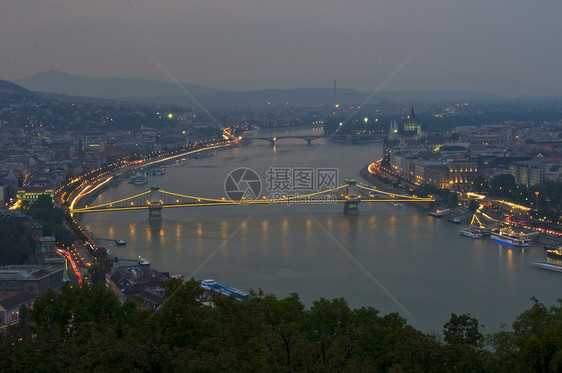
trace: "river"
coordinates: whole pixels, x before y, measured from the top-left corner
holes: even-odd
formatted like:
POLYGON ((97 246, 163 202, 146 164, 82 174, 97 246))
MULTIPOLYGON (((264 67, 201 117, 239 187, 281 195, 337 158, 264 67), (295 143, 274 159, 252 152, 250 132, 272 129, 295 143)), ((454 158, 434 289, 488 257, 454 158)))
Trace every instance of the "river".
MULTIPOLYGON (((126 239, 127 246, 108 246, 113 256, 128 258, 145 257, 154 268, 174 274, 192 275, 196 278, 211 278, 241 290, 258 289, 284 297, 295 291, 308 307, 316 299, 344 297, 352 307, 373 306, 383 313, 398 312, 412 325, 426 332, 440 332, 452 314, 472 313, 484 326, 484 333, 497 332, 502 324, 511 325, 517 315, 531 306, 530 297, 534 296, 547 305, 554 305, 560 294, 556 289, 560 281, 560 274, 535 268, 529 265, 530 260, 545 259, 544 249, 535 246, 523 249, 503 245, 488 239, 475 240, 459 235, 459 225, 448 223, 446 219, 433 218, 417 207, 408 205, 399 208, 383 203, 360 203, 358 216, 344 216, 342 204, 302 205, 247 205, 164 209, 162 224, 149 224, 147 210, 85 214, 83 220, 85 227, 99 237, 126 239)), ((232 170, 242 167, 253 169, 262 179, 262 191, 267 188, 268 169, 309 168, 338 169, 339 185, 349 176, 361 181, 358 170, 381 156, 382 144, 348 145, 330 143, 323 139, 314 140, 310 146, 300 139, 281 139, 274 148, 266 141, 256 141, 247 147, 218 150, 214 157, 191 161, 188 165, 177 167, 167 166, 165 176, 150 176, 150 181, 171 192, 213 198, 225 197, 225 179, 232 170)), ((89 205, 94 205, 141 193, 149 186, 123 183, 106 191, 89 205)), ((280 131, 267 136, 322 134, 321 128, 286 132, 280 131)))

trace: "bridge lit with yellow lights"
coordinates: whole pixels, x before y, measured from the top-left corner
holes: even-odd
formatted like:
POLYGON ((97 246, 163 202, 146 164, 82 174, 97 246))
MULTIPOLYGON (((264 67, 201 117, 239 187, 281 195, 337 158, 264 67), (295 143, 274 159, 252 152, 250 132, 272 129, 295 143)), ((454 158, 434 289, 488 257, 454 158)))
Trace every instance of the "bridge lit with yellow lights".
POLYGON ((278 198, 269 198, 265 197, 253 199, 232 200, 224 197, 218 198, 210 198, 187 195, 161 190, 159 185, 154 185, 148 190, 136 195, 113 201, 93 206, 87 206, 69 209, 72 214, 149 209, 149 220, 154 221, 161 220, 161 209, 166 208, 220 206, 251 205, 282 204, 307 204, 344 203, 344 214, 353 215, 358 214, 358 206, 360 202, 432 202, 434 199, 392 193, 364 186, 358 185, 355 179, 346 179, 346 183, 337 187, 308 194, 293 196, 282 196, 278 198))

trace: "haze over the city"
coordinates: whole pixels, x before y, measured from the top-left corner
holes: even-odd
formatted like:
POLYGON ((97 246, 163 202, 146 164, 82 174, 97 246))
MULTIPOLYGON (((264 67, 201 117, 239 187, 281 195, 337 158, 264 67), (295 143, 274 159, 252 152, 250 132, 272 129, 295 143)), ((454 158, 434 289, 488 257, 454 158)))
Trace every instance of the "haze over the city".
POLYGON ((157 2, 144 0, 115 1, 3 0, 0 12, 0 44, 3 52, 0 61, 0 79, 15 80, 48 70, 54 70, 90 77, 140 77, 169 80, 155 60, 167 69, 177 80, 222 89, 246 90, 272 88, 329 87, 336 78, 339 87, 356 89, 368 92, 380 88, 387 90, 471 90, 515 96, 539 96, 562 95, 561 44, 562 24, 559 19, 562 12, 562 3, 558 1, 531 2, 518 0, 476 1, 413 0, 401 1, 303 1, 240 0, 186 1, 170 0, 157 2))

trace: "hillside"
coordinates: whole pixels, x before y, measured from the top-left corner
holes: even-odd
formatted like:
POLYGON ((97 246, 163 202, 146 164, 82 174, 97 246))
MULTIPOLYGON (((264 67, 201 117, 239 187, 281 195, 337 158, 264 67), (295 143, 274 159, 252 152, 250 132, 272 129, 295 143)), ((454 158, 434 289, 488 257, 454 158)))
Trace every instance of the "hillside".
MULTIPOLYGON (((17 80, 16 83, 30 90, 35 91, 71 95, 75 96, 96 97, 108 99, 128 100, 132 100, 136 98, 180 95, 183 93, 174 82, 166 82, 147 79, 123 78, 95 78, 85 77, 54 71, 48 71, 33 75, 23 79, 17 80)), ((195 85, 181 83, 193 94, 206 94, 215 91, 211 89, 195 85)))
MULTIPOLYGON (((308 106, 333 105, 335 101, 343 106, 385 102, 392 103, 425 103, 494 100, 503 100, 507 97, 487 93, 470 91, 385 91, 373 93, 359 91, 351 89, 338 89, 335 96, 333 88, 307 88, 237 91, 217 90, 182 82, 182 86, 202 104, 211 109, 261 108, 265 107, 298 106, 308 106)), ((190 96, 173 82, 158 81, 146 79, 120 78, 90 78, 53 71, 47 71, 15 82, 29 90, 74 96, 90 97, 133 102, 191 107, 196 105, 190 96)))
POLYGON ((31 93, 30 91, 16 84, 4 80, 0 80, 0 93, 10 93, 23 94, 27 94, 31 93))

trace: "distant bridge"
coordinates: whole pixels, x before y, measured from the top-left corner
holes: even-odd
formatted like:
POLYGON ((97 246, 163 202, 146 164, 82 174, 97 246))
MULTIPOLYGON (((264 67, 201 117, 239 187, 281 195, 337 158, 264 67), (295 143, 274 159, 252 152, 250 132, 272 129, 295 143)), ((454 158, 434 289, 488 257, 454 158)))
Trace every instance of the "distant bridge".
POLYGON ((210 198, 185 195, 161 190, 158 185, 154 185, 148 190, 139 194, 103 204, 70 209, 71 214, 149 209, 149 221, 160 221, 162 208, 225 206, 246 205, 283 204, 301 204, 344 203, 344 214, 353 215, 358 213, 358 206, 360 202, 423 202, 434 201, 434 198, 422 198, 413 196, 397 194, 357 185, 355 179, 346 179, 346 184, 333 188, 304 195, 292 196, 282 196, 278 198, 269 198, 265 197, 252 199, 231 200, 224 197, 218 198, 210 198), (338 194, 328 194, 337 190, 338 194))
POLYGON ((280 136, 262 137, 249 137, 244 139, 249 140, 264 140, 270 142, 271 146, 275 145, 277 141, 285 139, 301 139, 307 142, 307 145, 311 145, 312 141, 318 139, 326 138, 340 143, 346 143, 353 144, 363 142, 378 140, 386 136, 382 134, 376 134, 374 135, 301 135, 303 136, 295 135, 280 136))

